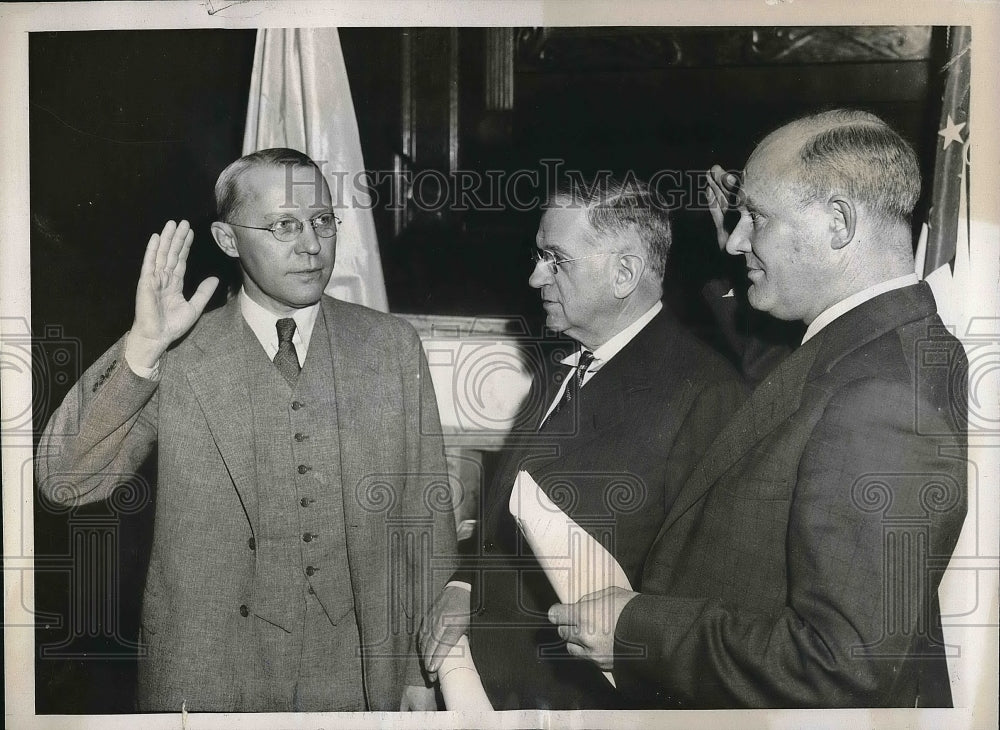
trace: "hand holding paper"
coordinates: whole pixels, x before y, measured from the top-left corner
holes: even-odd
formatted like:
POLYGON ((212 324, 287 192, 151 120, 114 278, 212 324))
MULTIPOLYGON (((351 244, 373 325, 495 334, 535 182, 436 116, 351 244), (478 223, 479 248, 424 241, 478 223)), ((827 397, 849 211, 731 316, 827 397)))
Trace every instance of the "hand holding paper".
POLYGON ((605 671, 605 675, 614 686, 610 671, 613 667, 614 637, 615 626, 626 604, 639 594, 616 586, 612 586, 585 596, 575 603, 559 603, 550 608, 548 616, 550 621, 557 625, 560 637, 567 641, 567 650, 571 654, 589 659, 605 671))
MULTIPOLYGON (((603 669, 611 669, 615 625, 623 607, 635 594, 624 571, 611 554, 583 528, 562 511, 545 493, 527 472, 521 470, 517 477, 509 505, 510 510, 561 602, 549 610, 549 620, 560 625, 560 635, 567 640, 570 653, 591 659, 603 669)), ((605 670, 605 676, 613 686, 614 682, 611 673, 605 670)))
MULTIPOLYGON (((605 548, 551 500, 526 471, 520 471, 517 476, 509 503, 509 509, 562 603, 554 605, 549 612, 549 620, 559 625, 559 633, 565 639, 570 653, 590 659, 604 670, 611 670, 615 624, 625 604, 638 594, 631 591, 631 585, 621 566, 605 548)), ((478 711, 492 709, 472 659, 467 637, 463 636, 445 658, 437 672, 447 709, 478 711)), ((610 671, 605 671, 605 677, 614 685, 610 671)))

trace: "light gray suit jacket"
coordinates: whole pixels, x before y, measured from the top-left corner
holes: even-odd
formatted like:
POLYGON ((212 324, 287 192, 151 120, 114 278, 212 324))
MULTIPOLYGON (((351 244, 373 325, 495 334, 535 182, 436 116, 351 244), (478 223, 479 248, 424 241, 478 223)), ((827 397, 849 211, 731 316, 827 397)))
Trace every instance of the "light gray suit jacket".
MULTIPOLYGON (((42 495, 61 504, 80 504, 107 498, 134 473, 156 447, 157 473, 154 537, 143 599, 142 629, 149 655, 140 663, 139 708, 177 711, 185 700, 189 710, 226 711, 253 709, 244 680, 261 669, 253 638, 256 620, 277 620, 269 611, 279 603, 257 589, 256 553, 247 546, 259 523, 251 412, 242 342, 244 325, 237 300, 202 316, 188 336, 162 357, 160 383, 137 377, 124 361, 124 337, 87 370, 50 421, 40 441, 35 476, 42 495)), ((419 339, 408 323, 391 316, 324 296, 321 304, 333 354, 348 563, 361 636, 365 692, 372 710, 398 710, 403 685, 422 684, 413 638, 426 605, 454 569, 455 533, 435 396, 419 339)))

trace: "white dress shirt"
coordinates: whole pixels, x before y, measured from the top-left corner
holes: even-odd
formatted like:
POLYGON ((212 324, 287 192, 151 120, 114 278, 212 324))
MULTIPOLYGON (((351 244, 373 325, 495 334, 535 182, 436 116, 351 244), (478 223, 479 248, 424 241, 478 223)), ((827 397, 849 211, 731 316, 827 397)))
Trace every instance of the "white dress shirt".
POLYGON ((918 283, 920 279, 914 274, 906 274, 880 283, 860 291, 833 305, 822 312, 808 327, 802 339, 803 344, 836 319, 852 309, 873 298, 884 293, 918 283))

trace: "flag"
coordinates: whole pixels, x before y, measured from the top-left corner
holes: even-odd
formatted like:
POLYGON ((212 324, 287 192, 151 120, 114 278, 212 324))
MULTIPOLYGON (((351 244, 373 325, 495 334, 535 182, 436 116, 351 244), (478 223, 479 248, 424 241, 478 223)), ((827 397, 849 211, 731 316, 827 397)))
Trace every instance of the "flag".
POLYGON ((970 64, 971 29, 966 25, 948 28, 948 61, 942 69, 945 79, 939 129, 936 136, 935 168, 928 220, 922 227, 916 253, 916 274, 931 284, 944 324, 955 326, 961 336, 967 316, 965 300, 971 272, 970 261, 971 226, 969 204, 970 132, 969 126, 970 64))
POLYGON ((291 29, 260 29, 257 35, 242 154, 272 147, 288 147, 304 152, 320 165, 332 192, 337 215, 341 220, 337 241, 336 265, 326 292, 337 298, 387 312, 388 305, 368 187, 360 180, 365 170, 358 127, 337 28, 291 29))

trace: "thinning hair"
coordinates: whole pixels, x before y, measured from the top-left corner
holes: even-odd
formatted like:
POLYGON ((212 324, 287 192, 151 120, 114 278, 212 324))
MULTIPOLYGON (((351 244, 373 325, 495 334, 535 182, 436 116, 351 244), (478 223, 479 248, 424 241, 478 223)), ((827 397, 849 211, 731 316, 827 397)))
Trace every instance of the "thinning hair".
POLYGON ((876 215, 887 220, 908 223, 920 193, 920 173, 917 158, 911 146, 878 116, 860 110, 836 109, 798 119, 778 131, 789 129, 802 132, 806 137, 798 151, 798 181, 804 188, 803 203, 814 202, 825 199, 835 192, 840 192, 865 205, 876 215))
POLYGON ((289 148, 268 148, 245 155, 228 165, 220 174, 214 187, 217 220, 228 222, 230 217, 240 213, 244 198, 240 183, 244 174, 251 170, 263 167, 305 166, 320 170, 315 162, 305 154, 297 150, 289 148))
POLYGON ((586 209, 587 219, 596 239, 604 236, 627 237, 632 233, 641 246, 641 252, 649 269, 660 283, 663 279, 672 240, 672 229, 668 209, 658 201, 645 182, 631 175, 624 180, 608 176, 596 179, 592 185, 588 186, 575 182, 563 184, 550 196, 545 208, 583 205, 586 209))

